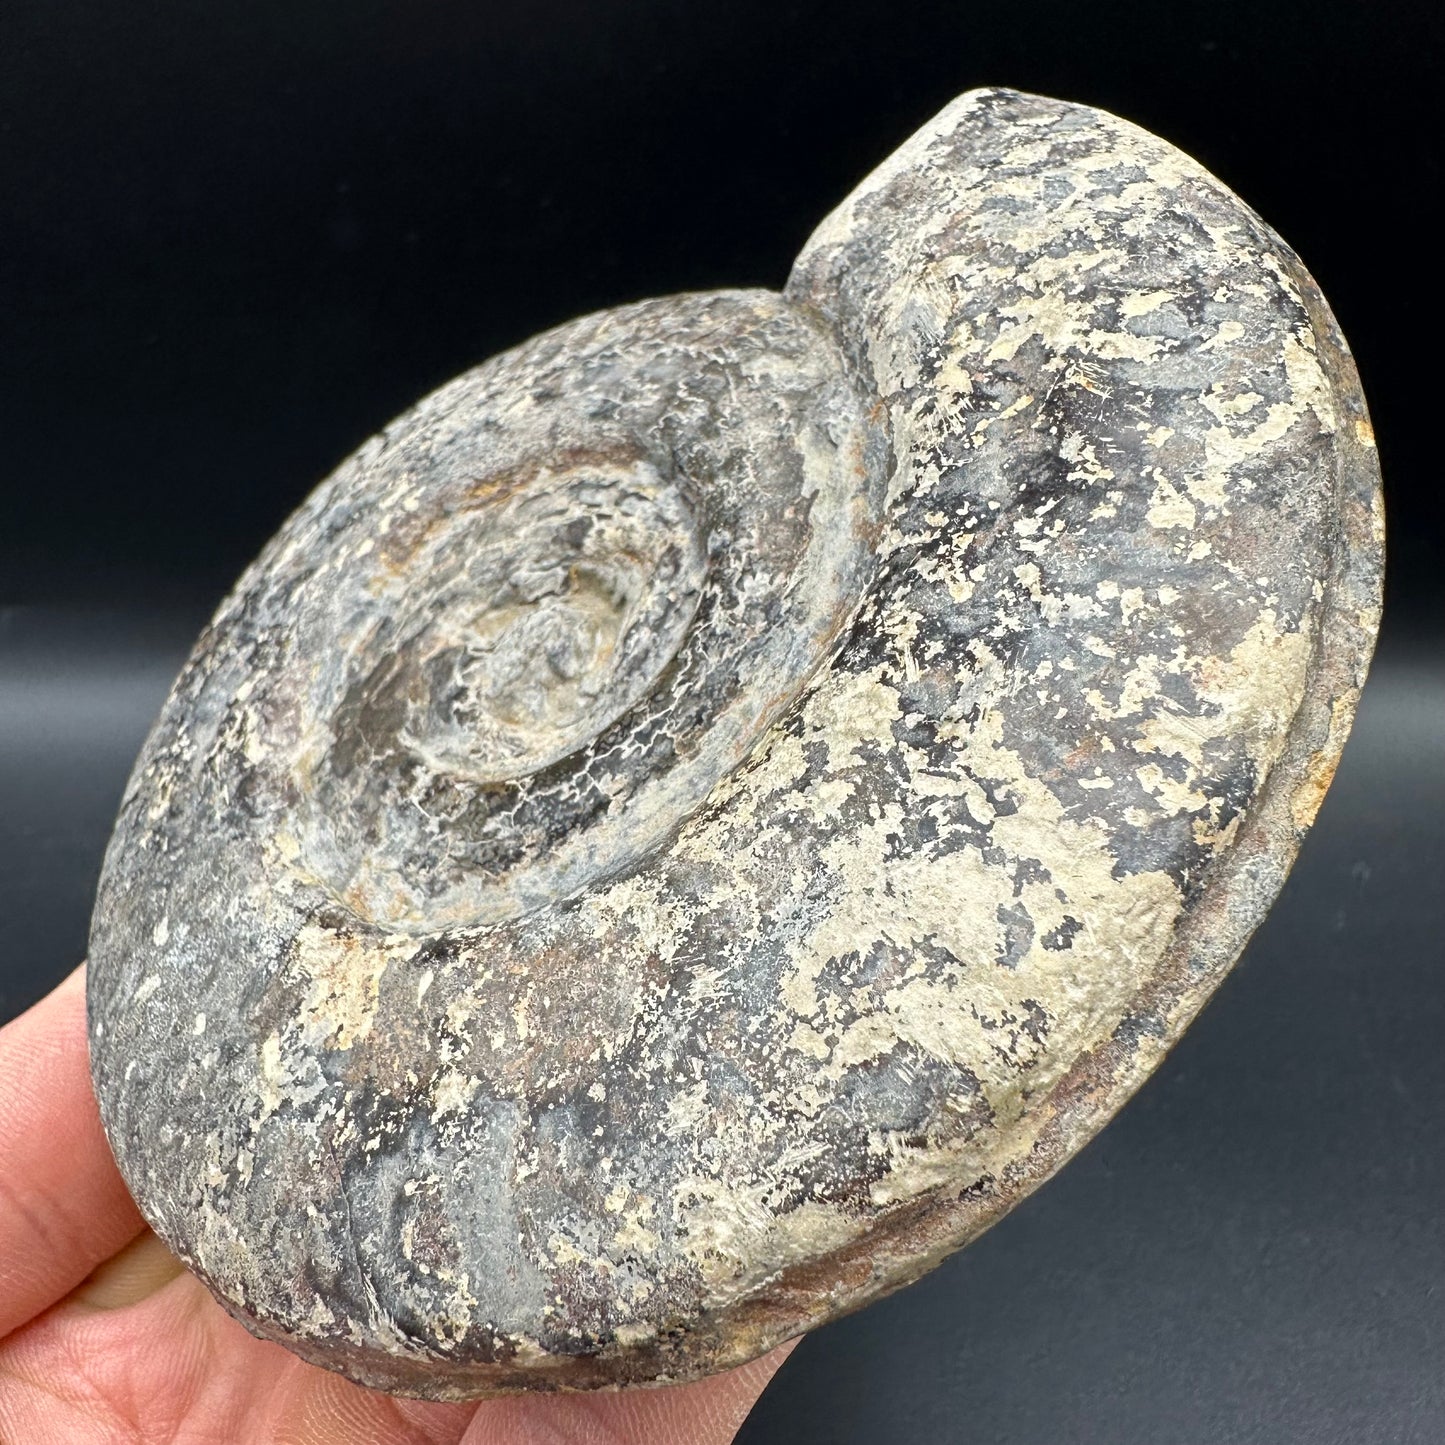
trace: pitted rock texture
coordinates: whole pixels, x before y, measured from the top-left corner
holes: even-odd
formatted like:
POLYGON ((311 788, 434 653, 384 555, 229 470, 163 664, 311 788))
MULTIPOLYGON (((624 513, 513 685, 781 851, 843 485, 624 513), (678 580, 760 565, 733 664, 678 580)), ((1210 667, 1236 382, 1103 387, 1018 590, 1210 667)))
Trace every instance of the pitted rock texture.
POLYGON ((925 1272, 1048 1176, 1136 1089, 1232 962, 1276 893, 1340 753, 1374 637, 1382 560, 1378 475, 1358 379, 1325 302, 1290 250, 1221 184, 1162 140, 1089 108, 999 90, 962 96, 865 181, 811 238, 783 294, 734 292, 651 301, 563 326, 458 378, 361 449, 288 522, 203 635, 136 767, 106 861, 91 937, 93 1071, 107 1131, 135 1196, 158 1231, 249 1327, 364 1383, 433 1397, 683 1379, 731 1365, 925 1272))

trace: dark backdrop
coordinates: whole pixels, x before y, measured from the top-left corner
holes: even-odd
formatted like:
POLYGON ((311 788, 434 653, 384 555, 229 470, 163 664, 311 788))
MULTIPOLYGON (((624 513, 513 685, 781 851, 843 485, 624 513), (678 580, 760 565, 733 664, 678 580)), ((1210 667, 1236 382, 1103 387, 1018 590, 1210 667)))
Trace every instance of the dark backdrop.
POLYGON ((24 1007, 80 958, 99 855, 130 760, 190 639, 240 568, 323 472, 415 397, 492 352, 577 313, 671 290, 779 283, 810 228, 862 174, 958 91, 1001 83, 1103 105, 1159 132, 1203 160, 1291 241, 1322 284, 1355 348, 1379 435, 1392 531, 1388 610, 1380 660, 1336 786, 1285 896, 1218 999, 1136 1102, 1059 1180, 920 1286, 806 1341, 743 1432, 747 1442, 1420 1442, 1445 1439, 1441 1305, 1441 907, 1445 758, 1440 507, 1433 444, 1438 417, 1438 20, 1433 5, 1286 0, 907 3, 603 0, 205 0, 9 0, 0 7, 0 488, 0 1020, 24 1007))

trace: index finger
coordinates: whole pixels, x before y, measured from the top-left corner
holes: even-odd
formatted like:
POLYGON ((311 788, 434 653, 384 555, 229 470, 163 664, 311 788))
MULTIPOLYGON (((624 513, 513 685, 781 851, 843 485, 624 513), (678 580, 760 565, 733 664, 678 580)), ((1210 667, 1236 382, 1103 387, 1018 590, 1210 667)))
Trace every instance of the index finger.
POLYGON ((140 1232, 144 1224, 115 1165, 100 1122, 90 1080, 85 1019, 83 966, 31 1009, 0 1030, 0 1338, 53 1304, 140 1232))

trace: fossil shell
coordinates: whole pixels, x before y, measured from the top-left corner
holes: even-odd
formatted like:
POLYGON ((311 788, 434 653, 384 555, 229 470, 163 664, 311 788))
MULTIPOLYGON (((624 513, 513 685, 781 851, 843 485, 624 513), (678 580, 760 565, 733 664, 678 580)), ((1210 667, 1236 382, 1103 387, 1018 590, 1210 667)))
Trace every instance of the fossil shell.
POLYGON ((435 1397, 686 1378, 734 1363, 917 1276, 990 1223, 1079 1148, 1145 1077, 1229 966, 1277 891, 1340 751, 1376 629, 1381 558, 1378 475, 1356 374, 1325 302, 1290 250, 1219 182, 1164 142, 1097 110, 996 90, 962 96, 865 181, 809 241, 785 290, 667 297, 573 322, 486 363, 426 399, 345 463, 287 523, 202 636, 135 769, 104 870, 91 939, 90 997, 96 1090, 120 1166, 156 1229, 250 1328, 370 1385, 435 1397))

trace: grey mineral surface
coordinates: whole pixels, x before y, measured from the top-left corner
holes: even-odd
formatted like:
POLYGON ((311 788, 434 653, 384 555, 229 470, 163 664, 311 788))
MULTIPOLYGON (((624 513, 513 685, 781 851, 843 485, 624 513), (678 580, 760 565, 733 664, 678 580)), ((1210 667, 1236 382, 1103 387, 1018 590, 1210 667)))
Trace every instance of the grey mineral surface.
POLYGON ((154 1228, 251 1329, 363 1382, 432 1397, 689 1378, 734 1363, 917 1276, 989 1224, 1079 1149, 1147 1075, 1233 961, 1277 891, 1341 749, 1376 628, 1382 553, 1377 467, 1358 380, 1328 307, 1290 249, 1218 181, 1169 145, 1105 113, 1010 91, 964 95, 864 181, 808 242, 785 289, 667 297, 576 321, 483 364, 426 399, 342 465, 286 524, 203 634, 137 764, 108 854, 92 928, 89 981, 94 1079, 116 1158, 154 1228))

